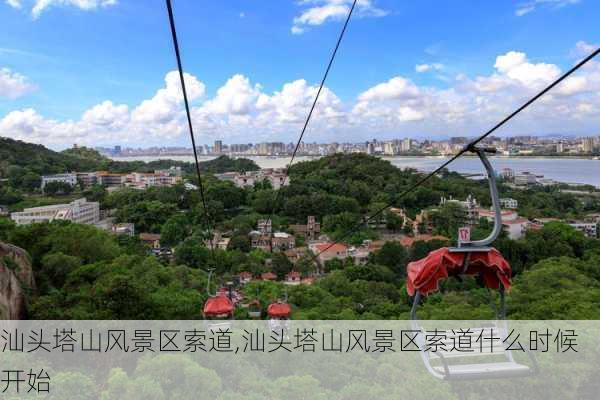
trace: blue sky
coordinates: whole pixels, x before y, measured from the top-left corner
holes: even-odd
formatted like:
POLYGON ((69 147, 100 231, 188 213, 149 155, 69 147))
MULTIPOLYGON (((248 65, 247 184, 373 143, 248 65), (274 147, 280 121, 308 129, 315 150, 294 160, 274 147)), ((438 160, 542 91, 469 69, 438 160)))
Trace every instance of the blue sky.
MULTIPOLYGON (((426 1, 361 0, 326 85, 328 90, 305 140, 357 141, 372 137, 473 135, 512 108, 600 43, 600 2, 588 0, 474 1, 426 1), (497 63, 500 56, 506 56, 504 69, 497 63)), ((176 88, 165 83, 165 75, 176 68, 164 2, 157 0, 9 0, 0 4, 0 134, 60 148, 73 144, 188 145, 176 88)), ((228 142, 289 141, 298 136, 299 126, 339 32, 349 0, 201 0, 173 0, 184 67, 198 86, 198 95, 193 101, 199 142, 208 143, 219 137, 228 142)), ((504 134, 535 133, 600 134, 598 93, 588 91, 600 82, 598 64, 581 74, 584 81, 571 84, 578 87, 540 107, 508 129, 504 134), (558 121, 557 108, 567 117, 558 121)))

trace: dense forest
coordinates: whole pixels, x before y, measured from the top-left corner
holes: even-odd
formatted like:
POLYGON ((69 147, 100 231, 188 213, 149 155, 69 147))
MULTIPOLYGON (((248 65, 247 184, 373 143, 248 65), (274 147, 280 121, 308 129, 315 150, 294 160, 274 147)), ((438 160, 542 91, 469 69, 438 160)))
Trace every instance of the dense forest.
MULTIPOLYGON (((208 268, 216 269, 217 283, 226 281, 242 270, 256 274, 272 270, 279 278, 294 269, 308 275, 315 270, 309 260, 300 260, 295 265, 282 253, 270 253, 251 248, 248 233, 255 228, 257 220, 273 214, 274 229, 289 231, 289 224, 305 222, 308 215, 315 215, 322 224, 322 231, 332 238, 359 245, 364 239, 379 239, 380 232, 364 222, 364 217, 388 203, 405 209, 411 219, 422 209, 437 208, 435 233, 446 236, 448 240, 416 241, 410 248, 391 241, 371 255, 366 265, 356 265, 350 260, 332 260, 324 265, 325 274, 312 285, 288 286, 278 282, 252 282, 242 289, 248 298, 257 296, 263 305, 287 295, 293 310, 293 319, 407 319, 411 301, 405 292, 406 263, 422 258, 430 251, 453 243, 460 221, 451 207, 439 207, 440 196, 460 198, 472 194, 485 206, 489 206, 489 194, 485 184, 445 171, 408 196, 397 199, 397 194, 421 177, 416 171, 395 169, 389 162, 371 156, 339 154, 297 164, 291 169, 291 182, 279 195, 266 183, 243 189, 205 174, 206 203, 212 221, 208 225, 198 191, 188 191, 181 185, 140 191, 125 189, 109 193, 101 187, 94 187, 87 195, 100 202, 103 208, 113 210, 116 220, 135 223, 137 232, 160 233, 162 245, 174 248, 174 258, 155 257, 135 238, 111 235, 94 227, 58 222, 15 227, 9 219, 0 219, 0 239, 26 249, 31 255, 37 286, 29 300, 29 317, 39 319, 200 319, 208 268), (228 233, 231 239, 227 250, 209 251, 205 243, 215 230, 228 233)), ((515 283, 508 297, 508 317, 522 319, 600 319, 600 240, 588 238, 568 225, 555 221, 538 230, 531 230, 520 240, 510 240, 504 234, 494 243, 512 265, 515 283)), ((495 314, 490 304, 496 295, 483 289, 476 279, 467 279, 462 283, 452 280, 444 282, 439 293, 429 296, 420 311, 422 318, 451 319, 491 318, 495 314)), ((556 188, 537 188, 514 190, 500 182, 501 195, 519 199, 519 213, 527 217, 548 216, 567 218, 600 211, 597 197, 579 197, 556 188)), ((403 232, 401 223, 385 212, 387 231, 403 232)), ((484 235, 491 227, 483 219, 473 232, 474 236, 484 235)), ((238 309, 236 317, 246 318, 245 310, 238 309)))

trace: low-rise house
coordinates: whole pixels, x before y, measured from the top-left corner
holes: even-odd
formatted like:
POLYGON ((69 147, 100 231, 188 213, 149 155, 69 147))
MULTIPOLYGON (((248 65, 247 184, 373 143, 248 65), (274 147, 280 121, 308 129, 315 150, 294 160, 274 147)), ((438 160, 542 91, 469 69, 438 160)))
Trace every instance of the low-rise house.
POLYGON ((285 169, 262 169, 258 171, 236 172, 227 172, 215 175, 219 180, 232 182, 239 188, 253 187, 256 183, 264 181, 269 181, 273 189, 277 190, 284 186, 289 186, 289 179, 286 178, 285 169))
POLYGON ((510 198, 500 198, 499 200, 501 209, 502 208, 509 209, 517 209, 518 207, 518 202, 516 199, 510 198))
POLYGON ((118 223, 111 226, 111 232, 114 234, 121 235, 125 235, 133 237, 135 234, 135 225, 132 223, 118 223))
POLYGON ((319 235, 321 230, 320 223, 316 221, 315 216, 308 216, 306 224, 293 224, 289 226, 291 230, 294 234, 299 235, 304 237, 308 240, 315 240, 319 235))
POLYGON ((584 233, 587 237, 592 238, 598 238, 597 226, 597 222, 575 221, 572 220, 568 221, 564 221, 557 218, 535 218, 531 223, 531 229, 540 229, 546 224, 552 222, 561 222, 567 224, 580 231, 584 233))
POLYGON ((323 243, 313 243, 309 244, 309 249, 317 256, 317 260, 320 265, 324 265, 326 261, 334 259, 339 259, 343 260, 349 257, 349 247, 345 244, 339 243, 335 243, 325 242, 323 243))
POLYGON ((88 202, 84 197, 67 204, 61 204, 39 207, 27 208, 20 212, 11 213, 11 219, 18 225, 25 225, 38 222, 49 222, 55 220, 67 220, 76 223, 92 225, 98 223, 100 215, 99 202, 88 202))
POLYGON ((140 233, 139 236, 140 241, 153 249, 159 249, 161 248, 160 243, 161 235, 159 234, 147 233, 140 233))
POLYGON ((261 280, 266 281, 273 281, 277 280, 277 275, 272 272, 266 272, 261 274, 261 280))
POLYGON ((261 249, 265 251, 282 252, 295 248, 295 238, 293 235, 283 232, 276 232, 272 234, 265 232, 270 228, 270 224, 261 226, 262 230, 252 231, 249 234, 251 242, 251 247, 257 249, 261 249))
POLYGON ((125 184, 127 180, 126 174, 112 173, 105 171, 100 171, 95 173, 96 179, 97 184, 109 187, 121 186, 125 184))
POLYGON ((299 285, 301 282, 301 274, 296 271, 292 271, 285 275, 285 284, 290 285, 299 285))
POLYGON ((227 250, 230 242, 231 238, 224 235, 229 235, 231 232, 226 232, 214 231, 212 240, 205 240, 204 243, 206 247, 211 248, 223 250, 227 250))
POLYGON ((41 190, 44 191, 45 186, 50 183, 55 182, 59 182, 67 184, 73 187, 77 184, 77 174, 73 173, 65 173, 63 174, 45 175, 41 177, 41 190))
POLYGON ((573 221, 568 221, 567 223, 571 226, 579 231, 584 233, 587 237, 592 238, 596 238, 598 237, 597 228, 597 223, 593 222, 573 221))
POLYGON ((462 207, 464 214, 463 218, 467 224, 472 225, 476 224, 479 220, 479 209, 477 201, 472 195, 468 195, 465 201, 461 201, 456 199, 442 197, 440 201, 440 206, 448 204, 456 204, 462 207))
POLYGON ((239 273, 239 275, 240 283, 244 284, 248 283, 252 280, 253 276, 252 273, 251 273, 247 271, 243 271, 239 273))
POLYGON ((285 250, 284 253, 289 260, 294 264, 295 264, 308 254, 308 247, 296 247, 296 248, 285 250))
POLYGON ((0 216, 7 216, 9 215, 9 211, 8 206, 2 205, 0 205, 0 216))
POLYGON ((273 251, 281 252, 295 248, 295 238, 293 235, 283 232, 274 232, 272 239, 272 243, 273 251))
MULTIPOLYGON (((530 224, 529 220, 525 218, 519 217, 518 213, 514 210, 501 210, 501 217, 504 231, 506 231, 510 239, 515 240, 520 239, 524 235, 530 224)), ((495 219, 495 211, 482 208, 478 210, 480 218, 484 218, 493 223, 495 219)))

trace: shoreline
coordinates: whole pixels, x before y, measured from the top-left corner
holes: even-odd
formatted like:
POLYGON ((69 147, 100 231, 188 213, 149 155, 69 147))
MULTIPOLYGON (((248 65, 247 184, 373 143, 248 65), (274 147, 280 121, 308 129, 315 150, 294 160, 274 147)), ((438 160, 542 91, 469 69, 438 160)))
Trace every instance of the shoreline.
MULTIPOLYGON (((511 159, 558 159, 587 160, 600 161, 600 156, 595 156, 545 155, 492 155, 488 158, 511 159)), ((117 161, 123 161, 127 159, 144 158, 165 160, 171 157, 193 157, 192 153, 188 154, 162 154, 140 155, 133 155, 105 156, 112 160, 117 161)), ((281 155, 273 156, 267 155, 227 154, 198 155, 199 158, 217 158, 223 156, 227 156, 233 158, 255 158, 276 159, 291 158, 291 155, 281 155)), ((450 158, 454 155, 397 155, 393 156, 379 155, 373 155, 383 159, 396 159, 400 158, 415 159, 421 158, 436 159, 450 158)), ((314 158, 320 158, 324 155, 298 155, 295 157, 314 158)), ((477 158, 477 155, 466 154, 461 157, 470 158, 477 158)))

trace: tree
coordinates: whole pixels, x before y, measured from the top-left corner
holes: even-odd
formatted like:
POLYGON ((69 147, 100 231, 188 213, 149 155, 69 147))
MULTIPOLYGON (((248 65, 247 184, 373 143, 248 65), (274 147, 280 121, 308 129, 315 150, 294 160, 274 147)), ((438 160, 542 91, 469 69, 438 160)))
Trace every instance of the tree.
POLYGON ((161 226, 165 223, 167 219, 175 213, 177 209, 176 205, 171 203, 164 203, 154 200, 147 200, 137 202, 129 203, 118 209, 116 216, 118 221, 123 222, 131 222, 135 224, 137 230, 141 232, 151 232, 156 233, 160 232, 161 226))
POLYGON ((210 264, 209 262, 210 258, 210 250, 204 246, 203 242, 194 237, 186 239, 175 248, 175 259, 178 264, 186 265, 192 268, 208 269, 210 264))
POLYGON ((65 283, 69 273, 82 265, 82 261, 79 257, 67 255, 61 252, 49 253, 44 256, 41 261, 42 269, 36 278, 37 282, 47 279, 50 285, 56 288, 62 288, 65 283))
POLYGON ((285 275, 293 270, 293 265, 286 255, 282 253, 274 253, 272 256, 272 264, 273 272, 277 275, 279 279, 284 279, 285 275))
POLYGON ((191 221, 189 216, 185 214, 175 214, 168 219, 162 226, 161 231, 161 243, 162 243, 168 246, 175 246, 191 235, 192 229, 191 221))
POLYGON ((43 189, 44 194, 51 195, 67 195, 71 193, 74 189, 74 187, 68 183, 59 181, 53 181, 46 184, 43 189))
POLYGON ((244 234, 239 235, 234 235, 231 239, 228 245, 228 250, 239 250, 243 252, 251 252, 251 242, 249 236, 244 234))
MULTIPOLYGON (((384 213, 386 222, 386 228, 393 231, 397 231, 403 228, 404 222, 403 218, 395 213, 391 212, 389 210, 384 213)), ((411 227, 409 226, 411 225, 407 224, 405 225, 411 227)))
POLYGON ((108 193, 105 187, 101 185, 94 185, 84 190, 83 195, 88 201, 91 201, 103 203, 106 199, 108 193))
POLYGON ((379 251, 375 252, 371 257, 373 263, 382 265, 388 267, 395 273, 397 277, 404 277, 406 272, 406 264, 408 260, 408 254, 405 248, 400 243, 394 242, 386 242, 379 251))

